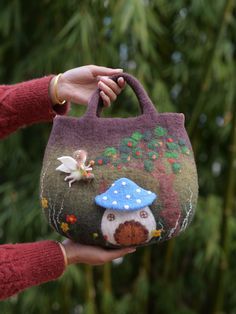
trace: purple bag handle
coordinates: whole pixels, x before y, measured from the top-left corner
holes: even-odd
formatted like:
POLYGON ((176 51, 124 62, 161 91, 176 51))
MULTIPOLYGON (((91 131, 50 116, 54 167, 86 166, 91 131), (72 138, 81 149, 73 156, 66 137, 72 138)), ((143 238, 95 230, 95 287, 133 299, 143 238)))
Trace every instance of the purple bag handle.
MULTIPOLYGON (((122 73, 109 77, 116 82, 117 82, 118 78, 123 77, 128 84, 133 90, 137 97, 138 98, 140 107, 142 114, 146 115, 147 114, 157 114, 157 111, 155 107, 146 92, 141 84, 136 78, 131 75, 127 73, 122 73)), ((98 88, 93 94, 88 104, 86 113, 85 114, 86 117, 91 118, 97 117, 99 118, 103 108, 104 108, 103 104, 102 99, 100 96, 100 89, 98 88)))

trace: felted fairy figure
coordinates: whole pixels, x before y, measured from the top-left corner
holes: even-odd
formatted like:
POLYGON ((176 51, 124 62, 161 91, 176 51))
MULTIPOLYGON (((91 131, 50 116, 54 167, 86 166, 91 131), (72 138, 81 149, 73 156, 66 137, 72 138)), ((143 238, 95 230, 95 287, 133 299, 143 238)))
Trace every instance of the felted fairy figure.
POLYGON ((102 218, 101 225, 102 233, 106 241, 114 245, 124 246, 137 245, 149 242, 154 237, 160 237, 163 230, 161 229, 157 230, 156 222, 153 213, 149 207, 157 197, 156 193, 143 189, 134 182, 126 178, 122 178, 115 181, 107 191, 95 197, 96 204, 105 208, 106 208, 102 218))
POLYGON ((94 178, 94 174, 91 173, 92 169, 93 164, 94 166, 94 161, 92 160, 86 165, 87 156, 87 152, 84 150, 77 150, 73 153, 73 157, 69 156, 64 156, 57 158, 62 164, 55 169, 66 173, 69 173, 69 175, 65 177, 64 181, 69 181, 69 188, 75 181, 84 180, 90 180, 94 178))

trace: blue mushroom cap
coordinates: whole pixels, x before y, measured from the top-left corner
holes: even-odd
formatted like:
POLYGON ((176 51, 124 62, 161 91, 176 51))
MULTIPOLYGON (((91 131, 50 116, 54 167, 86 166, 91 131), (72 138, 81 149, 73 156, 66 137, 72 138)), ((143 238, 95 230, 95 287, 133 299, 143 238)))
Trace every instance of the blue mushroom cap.
POLYGON ((95 197, 96 204, 105 208, 113 209, 119 211, 124 211, 137 210, 141 208, 145 207, 149 205, 154 201, 157 196, 156 194, 150 191, 144 189, 139 186, 134 182, 126 178, 121 178, 116 180, 107 191, 95 197))

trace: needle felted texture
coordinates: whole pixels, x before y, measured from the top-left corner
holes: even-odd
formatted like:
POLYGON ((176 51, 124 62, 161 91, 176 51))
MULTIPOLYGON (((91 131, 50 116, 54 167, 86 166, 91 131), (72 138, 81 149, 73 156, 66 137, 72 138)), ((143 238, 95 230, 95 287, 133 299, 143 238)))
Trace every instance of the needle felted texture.
POLYGON ((111 187, 104 193, 100 195, 96 196, 95 201, 98 205, 103 207, 121 211, 134 210, 150 205, 156 197, 155 193, 153 193, 142 188, 130 180, 126 178, 121 178, 113 183, 111 187))
POLYGON ((45 153, 41 175, 40 190, 40 197, 43 210, 49 223, 56 231, 65 236, 81 243, 106 247, 118 247, 135 244, 137 246, 152 244, 168 240, 185 230, 192 220, 196 207, 198 192, 197 172, 192 149, 188 136, 184 127, 184 115, 177 113, 158 113, 155 107, 139 82, 129 74, 125 73, 111 78, 115 80, 122 75, 134 91, 139 101, 141 114, 135 117, 127 118, 101 118, 102 102, 99 95, 99 89, 94 93, 87 108, 85 115, 79 118, 71 117, 56 117, 45 153), (75 170, 84 174, 76 177, 74 171, 71 175, 75 178, 69 187, 68 174, 56 170, 61 164, 58 158, 63 156, 70 156, 75 159, 75 170), (114 193, 112 202, 106 208, 104 196, 108 198, 115 190, 113 184, 119 182, 122 191, 122 178, 125 183, 132 181, 130 187, 132 193, 122 193, 121 197, 114 193), (137 186, 153 194, 147 195, 144 191, 138 199, 132 187, 137 186), (145 204, 148 210, 124 217, 126 212, 142 210, 141 204, 145 204), (85 152, 83 160, 76 155, 77 151, 85 152), (84 169, 91 166, 90 176, 84 169), (132 201, 125 197, 132 194, 132 201), (123 214, 117 216, 114 212, 123 214), (107 208, 113 211, 108 213, 107 208), (146 218, 150 223, 145 223, 146 218), (119 220, 119 224, 114 223, 119 220))

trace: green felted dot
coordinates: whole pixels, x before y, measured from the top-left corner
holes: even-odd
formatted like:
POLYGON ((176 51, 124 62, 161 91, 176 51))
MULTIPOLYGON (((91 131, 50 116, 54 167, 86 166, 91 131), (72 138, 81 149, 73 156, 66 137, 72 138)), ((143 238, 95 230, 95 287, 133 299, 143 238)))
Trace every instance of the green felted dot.
POLYGON ((136 141, 138 141, 142 139, 143 137, 143 135, 139 132, 138 131, 134 132, 131 136, 131 138, 135 140, 136 141))
POLYGON ((122 140, 122 145, 128 146, 128 147, 132 149, 133 148, 137 146, 137 140, 136 142, 133 138, 129 137, 131 138, 126 138, 122 140))
POLYGON ((157 148, 159 145, 157 140, 152 140, 147 144, 149 145, 147 145, 149 149, 153 150, 157 148))
POLYGON ((167 158, 172 158, 177 159, 179 156, 179 154, 175 152, 165 152, 164 156, 167 158))
POLYGON ((121 154, 121 161, 125 163, 129 161, 130 157, 129 154, 121 154))
POLYGON ((132 149, 127 146, 123 144, 121 146, 120 144, 119 151, 122 153, 130 153, 132 149))
POLYGON ((190 153, 190 151, 188 147, 187 146, 183 146, 181 149, 182 153, 186 154, 187 155, 191 154, 190 153))
POLYGON ((143 135, 143 139, 146 141, 150 141, 151 140, 153 136, 152 132, 148 130, 149 131, 145 131, 143 135))
POLYGON ((157 136, 163 136, 167 134, 167 130, 159 126, 157 127, 156 127, 154 131, 157 136))
POLYGON ((186 145, 186 141, 183 139, 179 139, 178 142, 180 146, 182 146, 186 145))
POLYGON ((174 173, 179 173, 181 169, 181 165, 178 163, 173 163, 172 165, 172 169, 174 173))
POLYGON ((104 154, 106 156, 113 156, 117 154, 117 150, 113 147, 109 147, 105 149, 104 154))
POLYGON ((158 159, 159 154, 155 152, 151 151, 153 152, 149 152, 148 155, 149 159, 153 160, 154 161, 158 159))
POLYGON ((167 142, 169 143, 166 143, 166 146, 169 148, 167 149, 176 150, 179 148, 179 145, 175 143, 171 142, 167 142))
POLYGON ((153 161, 146 159, 148 160, 144 160, 144 169, 149 172, 151 172, 153 170, 154 166, 154 165, 153 161))
POLYGON ((142 158, 143 154, 142 149, 138 148, 137 148, 133 150, 132 154, 134 158, 142 158))

